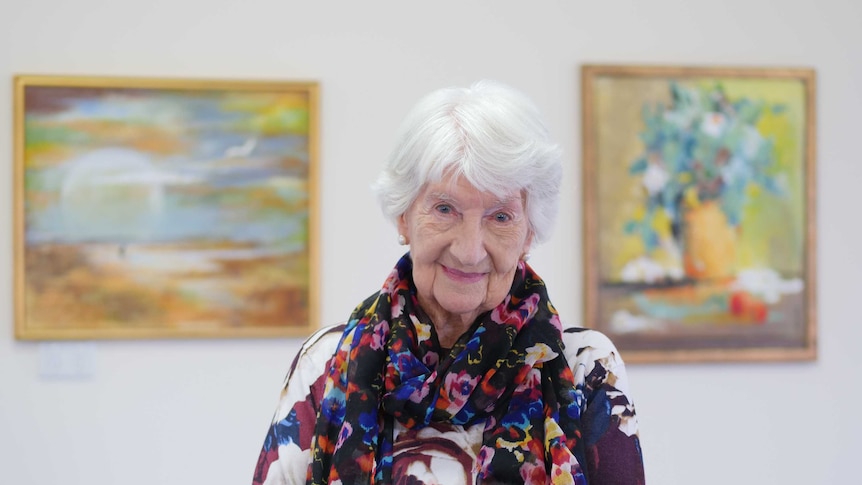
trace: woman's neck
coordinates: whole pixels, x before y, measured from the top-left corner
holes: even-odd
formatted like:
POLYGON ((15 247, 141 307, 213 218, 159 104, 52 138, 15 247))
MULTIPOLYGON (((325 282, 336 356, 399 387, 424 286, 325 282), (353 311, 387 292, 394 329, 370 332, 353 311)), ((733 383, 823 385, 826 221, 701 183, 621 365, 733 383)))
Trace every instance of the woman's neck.
POLYGON ((444 348, 452 348, 459 338, 471 328, 476 319, 482 312, 480 309, 468 313, 458 314, 447 311, 434 301, 428 301, 418 294, 419 309, 428 317, 435 329, 439 345, 444 348))
POLYGON ((478 314, 462 315, 455 315, 447 313, 440 313, 436 314, 430 313, 428 314, 437 334, 438 343, 444 348, 452 348, 462 335, 469 331, 475 321, 478 314))
POLYGON ((437 335, 439 343, 441 347, 451 349, 461 336, 470 328, 470 324, 464 325, 466 326, 457 325, 447 322, 439 325, 436 321, 433 321, 437 335))

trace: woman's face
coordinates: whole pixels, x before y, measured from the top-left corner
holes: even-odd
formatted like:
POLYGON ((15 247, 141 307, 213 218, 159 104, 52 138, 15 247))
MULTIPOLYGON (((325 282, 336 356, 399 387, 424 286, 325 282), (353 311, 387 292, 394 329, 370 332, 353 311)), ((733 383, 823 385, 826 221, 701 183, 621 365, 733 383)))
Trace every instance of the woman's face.
POLYGON ((427 184, 412 205, 399 219, 399 232, 407 237, 413 262, 413 276, 420 304, 438 326, 447 323, 471 324, 479 314, 495 307, 504 299, 510 289, 519 259, 528 251, 532 238, 520 190, 502 194, 481 192, 464 179, 446 176, 441 181, 427 184))

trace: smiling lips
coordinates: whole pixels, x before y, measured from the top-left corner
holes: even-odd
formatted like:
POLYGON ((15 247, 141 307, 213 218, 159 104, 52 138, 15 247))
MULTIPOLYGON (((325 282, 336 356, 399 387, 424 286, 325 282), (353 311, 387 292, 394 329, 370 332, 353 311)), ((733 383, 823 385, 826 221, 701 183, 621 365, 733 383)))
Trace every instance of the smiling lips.
POLYGON ((453 268, 443 265, 441 265, 446 275, 451 279, 457 282, 469 284, 477 282, 483 279, 487 273, 483 272, 478 273, 472 272, 463 272, 453 268))

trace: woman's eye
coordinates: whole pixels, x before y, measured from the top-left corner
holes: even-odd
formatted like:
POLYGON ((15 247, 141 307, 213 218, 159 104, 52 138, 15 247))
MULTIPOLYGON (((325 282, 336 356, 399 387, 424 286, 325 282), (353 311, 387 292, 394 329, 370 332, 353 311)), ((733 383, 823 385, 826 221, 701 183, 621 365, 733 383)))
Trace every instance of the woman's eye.
POLYGON ((495 222, 496 221, 502 223, 507 222, 511 219, 510 215, 505 213, 499 212, 494 215, 495 222))
POLYGON ((452 208, 450 205, 446 204, 441 204, 436 207, 437 211, 443 214, 449 214, 452 212, 452 208))

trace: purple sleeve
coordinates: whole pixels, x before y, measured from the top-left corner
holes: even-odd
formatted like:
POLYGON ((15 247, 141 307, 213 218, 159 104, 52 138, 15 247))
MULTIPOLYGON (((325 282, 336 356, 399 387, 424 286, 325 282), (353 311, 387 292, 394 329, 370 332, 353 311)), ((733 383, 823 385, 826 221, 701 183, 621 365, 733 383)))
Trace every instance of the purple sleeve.
POLYGON ((580 328, 568 328, 564 334, 567 357, 575 375, 576 384, 584 393, 584 402, 581 415, 581 422, 586 448, 586 468, 589 485, 645 485, 645 477, 642 451, 638 428, 638 418, 629 391, 625 365, 616 347, 605 335, 597 331, 580 328))

